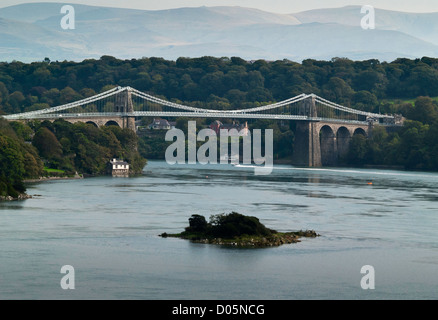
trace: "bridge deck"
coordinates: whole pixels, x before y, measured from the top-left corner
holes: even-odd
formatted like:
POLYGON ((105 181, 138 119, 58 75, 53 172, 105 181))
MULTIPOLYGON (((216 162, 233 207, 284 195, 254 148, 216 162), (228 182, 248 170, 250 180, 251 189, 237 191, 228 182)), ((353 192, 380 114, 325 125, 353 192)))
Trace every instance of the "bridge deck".
POLYGON ((83 119, 110 118, 155 117, 217 118, 248 119, 263 119, 309 121, 318 121, 364 125, 370 122, 386 122, 385 125, 392 125, 396 123, 395 116, 370 113, 343 106, 324 99, 313 94, 304 94, 282 101, 263 106, 240 110, 214 110, 197 108, 168 101, 158 98, 129 87, 116 87, 100 94, 63 105, 40 110, 4 116, 7 120, 28 120, 37 119, 41 120, 66 119, 83 119), (100 101, 104 107, 99 108, 96 106, 100 101), (86 106, 92 106, 93 111, 87 110, 86 106), (140 100, 133 103, 132 96, 140 100), (138 106, 143 104, 143 110, 139 111, 138 106), (107 105, 113 105, 109 111, 107 105), (104 103, 112 99, 110 104, 104 103))

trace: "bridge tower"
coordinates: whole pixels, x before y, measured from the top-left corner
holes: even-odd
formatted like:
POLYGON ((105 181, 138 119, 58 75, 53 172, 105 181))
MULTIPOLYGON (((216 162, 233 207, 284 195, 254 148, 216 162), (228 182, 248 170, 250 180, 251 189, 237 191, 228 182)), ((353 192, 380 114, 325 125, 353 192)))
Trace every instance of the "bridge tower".
MULTIPOLYGON (((292 164, 297 166, 314 167, 318 167, 322 166, 319 132, 319 128, 317 125, 318 121, 298 121, 296 127, 294 150, 292 158, 292 164)), ((302 101, 299 111, 299 114, 313 118, 317 118, 317 111, 315 103, 315 95, 311 95, 302 101)))
POLYGON ((135 131, 135 117, 131 116, 128 116, 127 113, 131 113, 134 112, 131 94, 132 89, 128 86, 125 90, 120 93, 119 92, 116 96, 116 101, 114 107, 114 112, 122 114, 122 118, 123 128, 128 128, 135 131))

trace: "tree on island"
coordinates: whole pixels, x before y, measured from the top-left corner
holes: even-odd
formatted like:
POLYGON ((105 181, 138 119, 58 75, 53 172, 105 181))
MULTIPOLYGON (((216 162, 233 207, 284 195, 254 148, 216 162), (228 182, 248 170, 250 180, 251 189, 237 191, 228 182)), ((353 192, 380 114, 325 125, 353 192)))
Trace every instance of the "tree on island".
POLYGON ((313 237, 320 236, 312 230, 282 233, 264 226, 256 217, 243 215, 236 212, 228 214, 222 214, 212 215, 208 223, 203 215, 193 214, 189 219, 189 225, 182 233, 176 234, 170 234, 164 233, 159 236, 165 237, 174 237, 191 240, 197 242, 231 245, 243 247, 258 247, 277 246, 282 244, 299 242, 299 237, 313 237))
POLYGON ((258 218, 244 215, 234 212, 227 214, 222 214, 212 215, 208 224, 204 216, 195 214, 189 218, 189 225, 182 234, 184 235, 197 234, 207 237, 216 237, 229 238, 238 237, 244 235, 269 236, 278 231, 266 228, 263 224, 261 224, 258 218))

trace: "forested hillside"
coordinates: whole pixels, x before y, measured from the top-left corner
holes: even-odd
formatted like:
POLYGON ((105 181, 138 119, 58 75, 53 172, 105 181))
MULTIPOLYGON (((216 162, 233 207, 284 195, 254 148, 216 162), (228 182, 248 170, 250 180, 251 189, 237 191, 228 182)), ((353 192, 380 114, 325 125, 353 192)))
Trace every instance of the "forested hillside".
MULTIPOLYGON (((415 60, 399 59, 390 63, 381 63, 377 60, 355 61, 339 58, 328 61, 306 60, 299 64, 288 60, 274 61, 246 61, 240 58, 216 58, 212 57, 192 58, 180 58, 175 61, 153 58, 121 60, 107 55, 98 60, 85 60, 81 62, 52 62, 47 57, 44 61, 27 64, 19 62, 0 63, 0 114, 9 114, 41 109, 70 102, 96 94, 117 85, 128 86, 174 101, 194 106, 215 109, 231 109, 252 107, 286 99, 302 93, 313 93, 338 103, 365 111, 387 113, 400 113, 408 119, 404 127, 392 132, 377 128, 369 140, 359 135, 352 139, 349 153, 341 163, 354 166, 371 165, 395 165, 418 170, 438 170, 438 59, 424 58, 415 60)), ((96 128, 91 125, 73 124, 60 120, 53 122, 11 123, 1 120, 0 125, 0 195, 16 195, 24 190, 23 179, 41 176, 46 172, 43 168, 60 170, 66 173, 102 174, 110 157, 121 157, 129 161, 135 172, 140 172, 144 165, 146 157, 162 158, 167 144, 163 141, 144 136, 140 139, 131 131, 113 127, 96 128)), ((274 129, 274 159, 289 158, 293 152, 294 123, 260 120, 250 122, 250 128, 274 129)), ((178 127, 183 127, 187 119, 174 119, 178 127)), ((209 125, 207 119, 197 119, 199 125, 209 125)))
POLYGON ((268 62, 263 60, 248 62, 239 58, 215 58, 211 57, 193 58, 180 58, 175 61, 170 61, 159 58, 148 58, 128 60, 120 60, 107 55, 98 60, 85 60, 81 62, 52 62, 48 58, 44 61, 25 64, 20 62, 0 63, 0 113, 14 113, 39 109, 57 105, 93 95, 115 85, 128 86, 172 100, 176 100, 196 106, 219 109, 242 108, 289 98, 302 93, 314 93, 332 101, 363 110, 386 113, 400 112, 406 115, 409 110, 401 101, 422 96, 438 97, 438 59, 426 58, 414 60, 400 59, 390 63, 381 63, 377 60, 355 61, 339 58, 326 61, 306 60, 301 63, 297 63, 286 60, 268 62))
POLYGON ((48 121, 40 122, 36 121, 28 124, 17 122, 8 123, 6 120, 0 119, 0 196, 16 198, 25 191, 23 180, 32 179, 55 174, 65 176, 72 176, 77 173, 89 175, 101 175, 107 173, 108 162, 112 157, 121 158, 129 163, 132 173, 140 173, 147 161, 137 152, 138 139, 135 133, 129 129, 122 129, 116 126, 112 126, 100 128, 84 123, 71 124, 63 120, 57 120, 52 123, 48 121))
POLYGON ((130 168, 133 173, 140 173, 147 161, 141 157, 137 151, 138 139, 135 133, 129 129, 122 129, 117 126, 111 126, 98 128, 92 125, 81 123, 72 124, 63 120, 57 120, 52 123, 48 121, 30 123, 34 133, 32 143, 38 151, 40 156, 44 159, 47 167, 64 171, 68 174, 73 174, 77 172, 84 174, 95 175, 106 174, 109 159, 120 158, 130 163, 130 168))

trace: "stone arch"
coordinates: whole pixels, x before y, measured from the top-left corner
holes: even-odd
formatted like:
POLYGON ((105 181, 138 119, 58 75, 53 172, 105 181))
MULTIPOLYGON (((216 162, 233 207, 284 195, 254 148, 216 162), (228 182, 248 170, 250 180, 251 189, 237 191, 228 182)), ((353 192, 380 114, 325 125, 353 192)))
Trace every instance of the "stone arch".
POLYGON ((354 134, 352 135, 360 134, 366 137, 367 135, 366 131, 362 128, 357 128, 354 130, 354 134))
POLYGON ((110 120, 106 122, 105 125, 106 126, 116 126, 120 127, 120 125, 117 121, 111 120, 110 120))
POLYGON ((325 125, 321 127, 319 135, 320 135, 321 162, 323 166, 330 166, 335 165, 337 161, 336 142, 336 137, 332 127, 328 125, 325 125))
POLYGON ((342 126, 338 128, 336 135, 336 141, 338 154, 338 158, 343 158, 341 157, 345 156, 348 151, 351 138, 351 134, 349 130, 344 126, 342 126))
POLYGON ((96 127, 99 127, 97 123, 93 121, 90 120, 86 122, 86 124, 90 124, 96 127))

